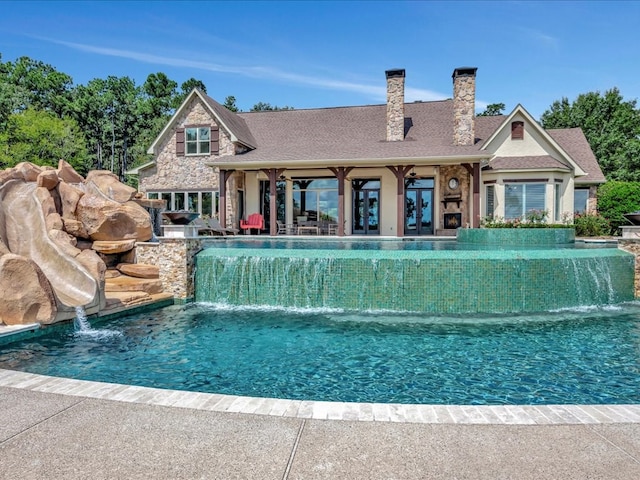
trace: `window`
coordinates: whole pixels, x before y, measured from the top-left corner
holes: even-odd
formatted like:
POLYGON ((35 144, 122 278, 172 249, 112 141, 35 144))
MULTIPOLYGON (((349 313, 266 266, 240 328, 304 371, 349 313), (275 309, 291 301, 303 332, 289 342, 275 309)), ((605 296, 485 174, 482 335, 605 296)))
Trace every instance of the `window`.
POLYGON ((486 188, 486 202, 485 215, 488 217, 493 217, 495 209, 495 189, 494 185, 488 185, 486 188))
POLYGON ((210 127, 189 127, 185 129, 186 155, 209 154, 210 152, 211 132, 210 127))
POLYGON ((576 188, 574 191, 574 212, 582 214, 586 212, 589 195, 589 188, 576 188))
POLYGON ((307 216, 310 221, 325 221, 337 222, 338 210, 338 180, 335 178, 317 178, 313 179, 293 179, 293 204, 294 218, 301 215, 307 216))
POLYGON ((562 184, 556 183, 554 186, 554 221, 558 222, 561 218, 561 190, 562 184))
POLYGON ((219 191, 172 191, 170 192, 147 192, 147 198, 154 199, 160 198, 166 201, 166 211, 183 211, 196 212, 202 215, 217 216, 218 212, 219 198, 219 191))
POLYGON ((545 194, 546 184, 542 183, 523 183, 521 184, 505 184, 505 219, 512 219, 523 218, 530 210, 538 210, 543 211, 546 209, 545 200, 545 194))
POLYGON ((522 140, 524 137, 524 122, 520 121, 514 121, 511 125, 511 139, 514 140, 522 140))

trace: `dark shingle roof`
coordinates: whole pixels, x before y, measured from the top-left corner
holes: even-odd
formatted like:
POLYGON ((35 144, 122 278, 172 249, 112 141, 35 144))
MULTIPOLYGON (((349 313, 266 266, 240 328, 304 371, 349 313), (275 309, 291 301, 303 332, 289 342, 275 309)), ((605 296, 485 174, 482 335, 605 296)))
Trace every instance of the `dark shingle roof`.
MULTIPOLYGON (((238 139, 242 143, 254 149, 235 156, 219 157, 215 163, 267 162, 276 167, 279 162, 296 161, 367 160, 386 159, 424 159, 432 157, 464 157, 470 155, 490 155, 480 149, 485 141, 500 127, 507 117, 503 115, 480 117, 475 118, 476 142, 473 146, 453 146, 453 100, 405 103, 405 141, 386 142, 386 104, 378 105, 313 109, 233 113, 208 96, 203 95, 213 110, 238 139)), ((588 175, 576 179, 576 183, 601 183, 605 180, 587 141, 580 129, 559 129, 548 131, 551 136, 588 175)), ((568 168, 565 164, 549 156, 494 159, 490 168, 568 168)))
POLYGON ((494 157, 488 166, 483 169, 486 170, 509 170, 516 169, 520 170, 537 169, 546 169, 550 168, 554 169, 571 170, 568 166, 549 155, 542 155, 538 156, 503 157, 494 157))
POLYGON ((251 131, 242 117, 229 110, 207 95, 201 92, 200 92, 202 96, 216 115, 222 122, 237 138, 239 142, 249 147, 256 148, 258 145, 251 131))
POLYGON ((605 183, 606 180, 584 134, 580 128, 569 128, 565 129, 552 129, 546 130, 549 134, 571 157, 588 175, 576 177, 575 182, 577 184, 605 183))
POLYGON ((274 162, 292 160, 353 159, 416 158, 481 154, 478 141, 474 146, 459 147, 453 145, 453 109, 451 100, 405 104, 405 141, 386 142, 386 105, 298 110, 239 113, 254 136, 259 148, 227 160, 232 161, 265 161, 274 162))

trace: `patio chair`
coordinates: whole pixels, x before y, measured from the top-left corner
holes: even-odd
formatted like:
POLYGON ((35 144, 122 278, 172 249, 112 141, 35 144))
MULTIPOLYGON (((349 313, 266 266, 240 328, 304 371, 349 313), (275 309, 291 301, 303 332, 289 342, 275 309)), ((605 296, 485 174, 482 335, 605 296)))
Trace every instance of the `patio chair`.
POLYGON ((296 229, 294 225, 288 224, 283 223, 279 221, 277 221, 277 228, 278 226, 277 234, 280 235, 291 235, 295 233, 296 229))
POLYGON ((226 228, 221 225, 218 219, 214 218, 209 218, 208 225, 211 230, 222 235, 236 235, 239 231, 238 229, 226 227, 226 228))
POLYGON ((257 229, 259 234, 264 227, 264 220, 263 216, 259 213, 255 213, 248 216, 247 221, 243 220, 240 221, 240 226, 242 230, 249 234, 251 233, 251 229, 257 229))

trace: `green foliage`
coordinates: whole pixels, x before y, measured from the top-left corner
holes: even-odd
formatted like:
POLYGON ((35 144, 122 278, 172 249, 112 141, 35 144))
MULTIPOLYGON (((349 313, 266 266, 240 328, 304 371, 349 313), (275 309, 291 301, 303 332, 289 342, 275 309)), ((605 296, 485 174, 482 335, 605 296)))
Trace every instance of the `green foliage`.
POLYGON ((541 123, 544 128, 568 128, 581 127, 596 157, 603 172, 608 180, 640 181, 640 111, 636 107, 636 100, 625 101, 617 88, 613 88, 602 95, 597 91, 579 95, 571 104, 566 97, 554 102, 550 108, 541 115, 541 123))
POLYGON ((271 104, 262 102, 259 102, 253 106, 250 111, 252 112, 265 111, 274 111, 287 110, 291 110, 295 109, 293 107, 285 106, 284 107, 272 106, 271 104))
POLYGON ((604 217, 598 213, 594 214, 588 213, 583 214, 576 214, 574 217, 574 225, 576 232, 576 236, 583 237, 605 236, 610 234, 611 230, 610 222, 604 217))
POLYGON ((610 233, 615 234, 620 226, 630 224, 624 216, 625 214, 640 210, 640 182, 632 182, 610 181, 599 187, 597 194, 598 208, 600 214, 604 217, 609 220, 611 229, 610 233))
POLYGON ((496 103, 492 104, 489 104, 485 110, 481 113, 480 113, 476 116, 495 116, 502 115, 506 107, 504 103, 496 103))
POLYGON ((39 165, 57 166, 60 159, 64 159, 74 167, 79 173, 84 175, 88 170, 88 157, 82 132, 75 121, 71 119, 59 119, 54 113, 28 108, 26 111, 10 115, 7 121, 7 127, 0 135, 0 167, 5 168, 11 167, 21 162, 29 162, 39 165))
MULTIPOLYGON (((110 76, 105 79, 96 78, 83 85, 74 86, 71 77, 42 62, 24 56, 13 62, 3 62, 0 54, 0 168, 27 160, 37 164, 55 164, 62 157, 84 173, 90 169, 108 169, 124 180, 126 170, 150 161, 147 150, 188 94, 195 88, 207 93, 203 81, 191 78, 181 84, 178 92, 178 84, 161 72, 150 74, 142 85, 138 86, 131 78, 110 76), (61 137, 61 131, 65 131, 66 138, 61 137)), ((254 107, 263 110, 288 110, 292 107, 277 107, 261 102, 254 107)), ((237 112, 234 96, 228 96, 224 106, 237 112)))
POLYGON ((223 105, 224 107, 233 112, 238 112, 239 110, 237 106, 236 105, 236 98, 233 96, 227 96, 223 105))

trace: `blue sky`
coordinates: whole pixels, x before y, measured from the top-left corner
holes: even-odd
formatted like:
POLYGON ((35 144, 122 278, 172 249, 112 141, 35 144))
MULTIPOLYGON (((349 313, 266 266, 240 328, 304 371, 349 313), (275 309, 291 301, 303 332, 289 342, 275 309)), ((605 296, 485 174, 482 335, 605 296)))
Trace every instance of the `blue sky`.
POLYGON ((95 77, 128 76, 141 85, 150 73, 163 72, 179 84, 192 77, 204 81, 209 95, 222 103, 227 95, 235 95, 239 109, 248 110, 259 101, 295 109, 385 103, 385 69, 406 68, 406 101, 433 100, 452 97, 451 73, 458 66, 477 66, 477 110, 491 103, 505 102, 508 112, 520 102, 536 119, 555 101, 565 96, 572 100, 579 94, 618 87, 626 100, 640 98, 640 2, 464 1, 421 1, 185 2, 163 1, 58 2, 0 1, 0 52, 4 63, 25 55, 42 61, 71 76, 76 84, 84 84, 95 77))

